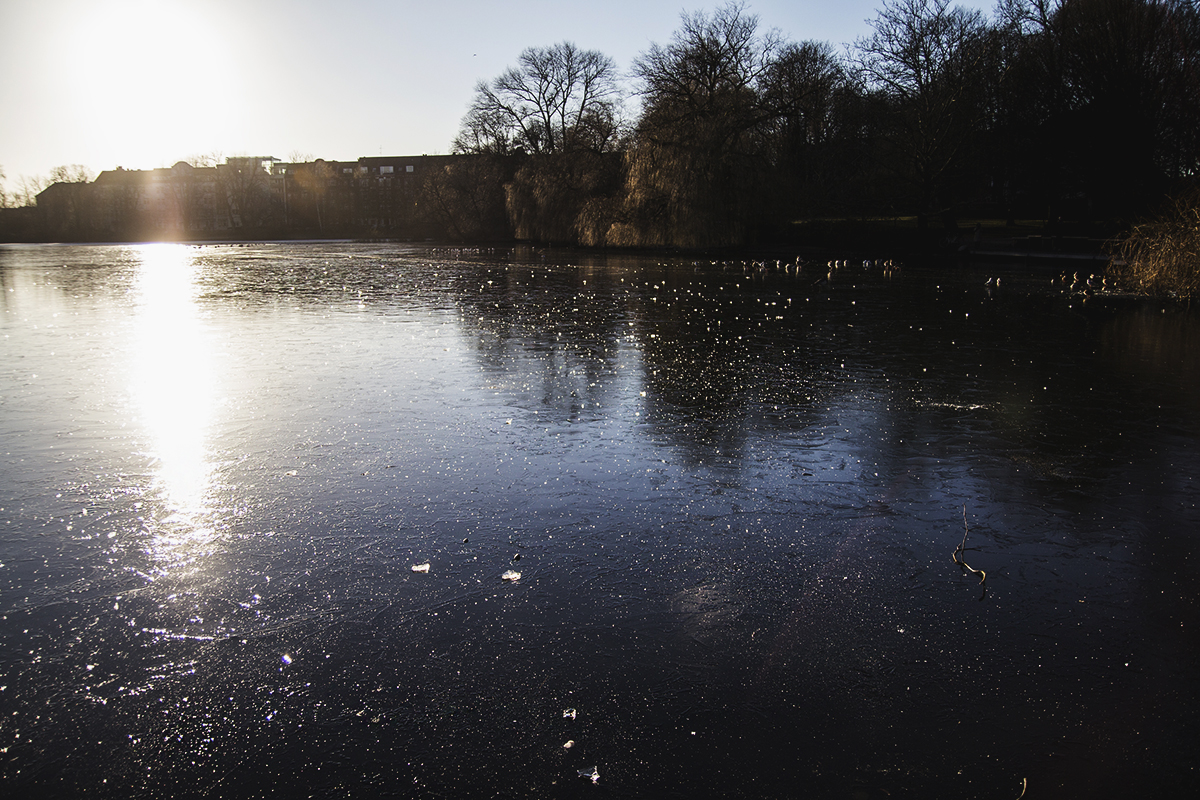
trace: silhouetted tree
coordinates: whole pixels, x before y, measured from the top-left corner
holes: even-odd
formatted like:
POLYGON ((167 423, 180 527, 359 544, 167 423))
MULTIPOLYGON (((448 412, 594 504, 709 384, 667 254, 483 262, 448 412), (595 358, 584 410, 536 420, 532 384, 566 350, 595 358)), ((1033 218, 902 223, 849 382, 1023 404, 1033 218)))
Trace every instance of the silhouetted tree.
POLYGON ((598 226, 607 228, 606 220, 595 216, 605 207, 594 202, 619 195, 622 188, 622 164, 620 154, 578 150, 570 152, 546 154, 525 160, 507 187, 507 208, 515 236, 520 239, 566 244, 602 244, 583 232, 598 226), (589 213, 584 217, 585 206, 589 213))
POLYGON ((16 185, 10 196, 12 206, 20 207, 32 207, 37 205, 37 196, 49 183, 45 177, 22 175, 17 181, 16 185))
POLYGON ((612 59, 596 51, 581 50, 568 41, 545 48, 529 48, 522 52, 517 63, 491 82, 477 84, 475 99, 463 121, 453 148, 456 153, 477 154, 498 158, 523 154, 529 157, 511 177, 506 188, 506 204, 511 228, 519 238, 573 243, 579 241, 576 222, 583 206, 597 194, 613 191, 612 158, 606 155, 620 146, 622 135, 616 67, 612 59))
POLYGON ((480 155, 453 161, 438 169, 432 170, 424 177, 419 193, 419 213, 422 220, 437 235, 464 241, 507 238, 509 234, 505 205, 505 182, 511 178, 510 159, 480 155))
MULTIPOLYGON (((1168 178, 1195 172, 1197 164, 1197 128, 1200 124, 1200 91, 1197 84, 1200 40, 1197 36, 1195 6, 1189 3, 1146 0, 1095 0, 1064 3, 1054 16, 1051 27, 1062 39, 1063 77, 1070 106, 1063 125, 1075 144, 1064 154, 1078 175, 1102 177, 1112 197, 1144 202, 1163 193, 1168 178)), ((1105 194, 1104 187, 1085 179, 1080 188, 1093 198, 1105 194)))
POLYGON ((221 152, 215 150, 208 153, 200 153, 189 156, 183 161, 196 168, 205 168, 216 167, 223 163, 225 160, 221 152))
POLYGON ((897 177, 913 182, 920 223, 925 224, 928 213, 946 205, 944 180, 963 154, 964 144, 970 143, 979 123, 979 82, 988 40, 987 27, 980 12, 959 7, 951 8, 948 0, 886 0, 877 17, 870 22, 874 34, 855 42, 855 62, 867 89, 881 92, 892 104, 892 114, 877 124, 890 124, 886 134, 894 149, 897 177))
POLYGON ((783 219, 826 211, 837 202, 834 197, 837 187, 845 185, 848 178, 845 168, 852 161, 838 158, 839 150, 833 144, 838 138, 852 133, 847 126, 845 101, 847 93, 852 91, 844 66, 829 44, 820 42, 787 43, 768 69, 762 81, 763 101, 774 114, 768 128, 768 145, 773 165, 771 194, 776 215, 783 219))
POLYGON ((763 103, 763 83, 783 45, 777 31, 759 32, 757 16, 747 14, 743 5, 735 3, 719 7, 711 16, 701 12, 682 14, 680 27, 666 46, 655 45, 635 59, 633 71, 641 86, 643 111, 628 158, 627 196, 622 220, 613 228, 613 243, 709 246, 744 242, 759 199, 755 193, 766 165, 763 146, 764 126, 777 115, 777 110, 763 103))
POLYGON ((1173 0, 1004 0, 998 10, 1010 52, 1002 82, 1006 123, 996 140, 1004 144, 1006 162, 1025 190, 1051 216, 1127 216, 1153 203, 1171 182, 1195 175, 1200 162, 1200 21, 1195 2, 1173 0))
POLYGON ((63 165, 52 168, 48 176, 48 183, 89 183, 92 179, 92 174, 88 168, 79 164, 73 164, 69 165, 63 165))
POLYGON ((611 148, 618 130, 617 107, 618 95, 616 67, 611 58, 595 50, 581 50, 569 41, 548 47, 528 48, 519 55, 518 63, 491 81, 477 84, 473 101, 453 145, 453 152, 505 155, 521 150, 531 154, 552 153, 583 149, 600 152, 611 148))

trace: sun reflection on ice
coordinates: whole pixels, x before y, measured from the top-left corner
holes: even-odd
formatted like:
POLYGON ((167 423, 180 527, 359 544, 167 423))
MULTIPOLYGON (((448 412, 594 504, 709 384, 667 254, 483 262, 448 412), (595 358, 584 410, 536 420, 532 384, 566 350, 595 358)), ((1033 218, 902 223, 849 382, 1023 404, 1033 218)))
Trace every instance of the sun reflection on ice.
POLYGON ((137 248, 142 260, 136 283, 138 313, 135 334, 132 395, 148 440, 147 454, 154 459, 155 491, 163 501, 165 530, 158 533, 154 555, 174 564, 190 561, 196 556, 195 548, 212 538, 209 508, 213 470, 206 444, 215 404, 213 362, 197 303, 196 266, 186 245, 154 244, 137 248))

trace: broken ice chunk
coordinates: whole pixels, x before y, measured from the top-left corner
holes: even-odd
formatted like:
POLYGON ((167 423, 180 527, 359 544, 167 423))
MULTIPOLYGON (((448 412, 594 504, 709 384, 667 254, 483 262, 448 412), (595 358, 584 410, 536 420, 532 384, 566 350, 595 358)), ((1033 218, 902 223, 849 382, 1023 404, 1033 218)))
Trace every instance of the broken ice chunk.
POLYGON ((578 770, 577 773, 580 778, 589 778, 595 785, 599 780, 599 773, 597 767, 593 766, 590 770, 578 770))
POLYGON ((577 715, 576 709, 572 708, 564 709, 563 714, 562 713, 563 718, 575 719, 577 715))
POLYGON ((518 581, 521 577, 521 573, 517 571, 511 569, 504 572, 501 576, 503 580, 508 581, 518 581))
POLYGON ((413 572, 422 573, 428 573, 430 570, 430 562, 425 562, 427 563, 411 565, 413 566, 411 568, 413 572))

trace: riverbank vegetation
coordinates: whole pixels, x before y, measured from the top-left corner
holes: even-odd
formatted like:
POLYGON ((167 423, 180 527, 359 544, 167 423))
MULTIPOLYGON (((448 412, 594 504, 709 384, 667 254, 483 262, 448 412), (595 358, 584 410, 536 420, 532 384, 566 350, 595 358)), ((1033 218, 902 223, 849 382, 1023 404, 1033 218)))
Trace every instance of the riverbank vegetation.
POLYGON ((1189 300, 1200 297, 1200 191, 1194 190, 1182 197, 1172 200, 1165 211, 1150 220, 1134 225, 1128 236, 1119 241, 1115 249, 1118 256, 1109 267, 1109 272, 1119 285, 1150 294, 1189 300))

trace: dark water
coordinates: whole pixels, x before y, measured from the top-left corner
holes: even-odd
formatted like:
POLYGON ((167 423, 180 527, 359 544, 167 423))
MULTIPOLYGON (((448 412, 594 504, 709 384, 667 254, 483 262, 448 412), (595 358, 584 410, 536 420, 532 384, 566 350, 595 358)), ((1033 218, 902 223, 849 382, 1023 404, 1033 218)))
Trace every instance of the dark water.
POLYGON ((705 263, 561 253, 460 251, 338 244, 231 247, 33 247, 0 249, 0 794, 7 796, 984 797, 1085 797, 1182 796, 1200 781, 1200 539, 1200 319, 1186 311, 1118 298, 1064 296, 1044 274, 1004 269, 1001 289, 987 289, 988 268, 817 271, 752 273, 705 263), (988 575, 984 584, 951 560, 966 531, 965 561, 988 575))

